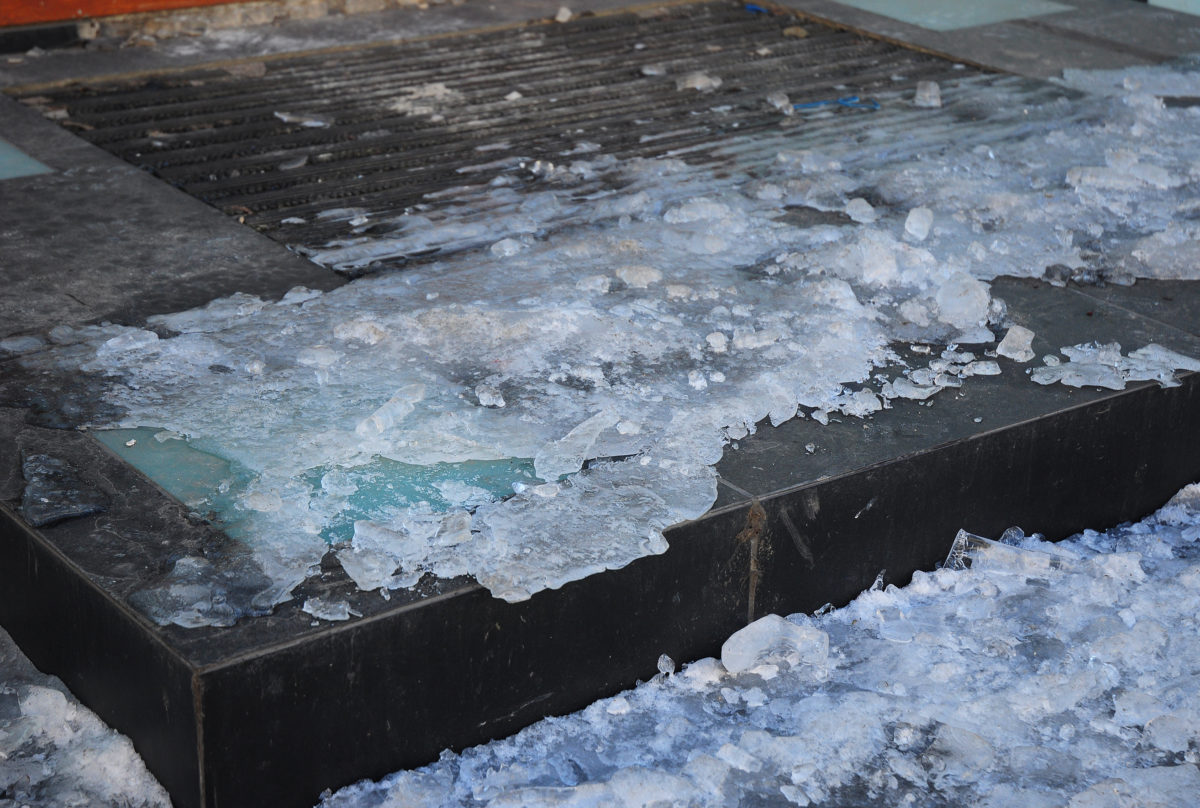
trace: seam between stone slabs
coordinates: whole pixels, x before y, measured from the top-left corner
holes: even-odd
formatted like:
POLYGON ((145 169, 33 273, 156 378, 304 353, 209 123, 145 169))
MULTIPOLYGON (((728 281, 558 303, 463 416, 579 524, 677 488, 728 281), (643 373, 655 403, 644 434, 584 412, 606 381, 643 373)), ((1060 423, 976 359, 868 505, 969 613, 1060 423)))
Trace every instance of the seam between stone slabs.
MULTIPOLYGON (((1149 322, 1178 333, 1193 338, 1200 337, 1200 327, 1193 331, 1188 330, 1137 310, 1129 308, 1114 300, 1097 296, 1087 290, 1071 284, 1066 288, 1076 294, 1098 304, 1116 309, 1132 317, 1149 322)), ((1200 290, 1200 281, 1193 281, 1197 290, 1200 290)), ((1200 359, 1200 355, 1192 358, 1200 359)))

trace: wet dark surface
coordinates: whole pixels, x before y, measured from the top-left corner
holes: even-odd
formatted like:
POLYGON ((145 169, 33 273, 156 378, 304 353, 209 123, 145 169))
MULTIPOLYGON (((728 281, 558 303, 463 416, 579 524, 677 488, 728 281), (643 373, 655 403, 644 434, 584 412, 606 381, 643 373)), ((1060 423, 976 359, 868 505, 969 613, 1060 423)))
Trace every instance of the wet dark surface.
POLYGON ((42 527, 67 519, 82 517, 103 512, 107 508, 108 498, 102 492, 83 482, 79 475, 64 461, 44 454, 26 454, 22 461, 22 475, 26 481, 19 509, 20 514, 31 526, 42 527))

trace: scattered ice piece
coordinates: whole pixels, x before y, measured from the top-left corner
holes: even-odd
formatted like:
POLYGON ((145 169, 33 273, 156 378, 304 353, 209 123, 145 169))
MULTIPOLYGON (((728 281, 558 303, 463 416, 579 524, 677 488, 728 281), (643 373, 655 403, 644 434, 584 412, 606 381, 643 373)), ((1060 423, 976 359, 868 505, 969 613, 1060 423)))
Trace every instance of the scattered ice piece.
POLYGON ((786 662, 791 668, 801 665, 822 666, 827 663, 829 651, 829 636, 824 632, 811 626, 801 626, 772 614, 759 619, 730 636, 721 647, 721 662, 729 673, 739 673, 750 670, 761 664, 786 662))
POLYGON ((660 674, 665 675, 670 675, 674 674, 676 667, 675 663, 671 657, 666 654, 662 654, 658 659, 657 664, 657 668, 660 674))
POLYGON ((942 102, 939 84, 935 81, 918 81, 913 102, 915 106, 923 108, 941 108, 942 102))
POLYGON ((810 150, 783 150, 777 153, 777 162, 787 167, 793 167, 798 169, 803 173, 815 173, 839 170, 842 166, 840 161, 826 155, 810 150))
POLYGON ((123 444, 127 447, 132 447, 136 445, 137 443, 136 439, 131 439, 127 441, 123 444))
POLYGON ((920 242, 926 239, 930 231, 933 220, 933 213, 928 207, 920 206, 910 210, 905 221, 905 233, 915 241, 920 242))
POLYGON ((903 377, 899 377, 891 381, 891 389, 896 397, 922 401, 927 399, 939 392, 941 388, 932 384, 924 385, 916 384, 912 381, 903 377))
POLYGON ((514 90, 505 95, 504 100, 511 102, 519 100, 524 97, 522 93, 516 90, 514 90))
POLYGON ((152 331, 129 329, 119 335, 105 341, 96 351, 97 356, 102 356, 140 349, 156 344, 159 340, 158 334, 152 331))
POLYGON ((616 269, 614 275, 630 287, 640 289, 658 282, 662 279, 662 273, 656 268, 644 265, 626 265, 616 269))
POLYGON ((362 617, 361 613, 351 609, 349 603, 345 600, 333 600, 320 597, 313 597, 306 599, 301 610, 321 620, 332 621, 344 621, 349 620, 351 616, 362 617))
POLYGON ((273 116, 286 123, 296 123, 308 128, 326 128, 330 126, 330 122, 320 117, 313 115, 306 115, 280 111, 276 111, 273 116))
POLYGON ((505 407, 505 401, 501 392, 497 387, 482 382, 475 387, 476 396, 481 406, 487 407, 500 408, 505 407))
POLYGON ((308 221, 303 218, 299 217, 288 217, 281 220, 281 224, 293 225, 304 224, 308 221))
POLYGON ((794 114, 794 108, 793 104, 786 93, 782 91, 775 91, 766 95, 765 100, 769 106, 787 116, 794 114))
POLYGON ((678 90, 694 90, 702 92, 709 92, 718 88, 722 85, 722 81, 720 77, 712 76, 703 71, 693 71, 677 79, 676 86, 678 90))
POLYGON ((668 74, 668 70, 666 66, 660 63, 655 63, 641 66, 641 73, 646 76, 653 77, 665 76, 668 74))
POLYGON ((564 5, 559 8, 554 18, 557 23, 566 23, 572 20, 574 15, 570 8, 564 5))
POLYGON ((425 389, 424 384, 417 383, 404 386, 396 390, 393 395, 369 416, 358 423, 354 431, 361 437, 369 437, 386 432, 415 409, 415 404, 424 399, 425 389))
POLYGON ((794 38, 807 38, 808 34, 808 30, 802 26, 788 26, 783 29, 782 33, 785 37, 794 38))
POLYGON ((1031 347, 1032 341, 1035 335, 1033 331, 1022 326, 1014 325, 1007 332, 997 348, 997 354, 1022 363, 1027 362, 1034 358, 1035 354, 1031 347))
POLYGON ((1046 385, 1057 382, 1074 387, 1094 386, 1123 391, 1129 381, 1156 381, 1163 387, 1179 386, 1174 374, 1176 370, 1200 371, 1200 361, 1152 343, 1125 356, 1121 355, 1119 343, 1106 344, 1090 343, 1063 348, 1061 352, 1069 358, 1067 362, 1034 368, 1029 377, 1036 383, 1046 385))
POLYGON ((495 256, 505 258, 515 255, 524 249, 524 245, 518 240, 511 238, 506 238, 492 244, 489 251, 495 256))
POLYGON ((722 332, 710 332, 705 339, 708 346, 711 351, 718 354, 724 354, 727 350, 729 338, 722 332))
POLYGON ((872 205, 866 200, 860 197, 856 197, 848 202, 845 208, 846 213, 853 221, 861 223, 871 223, 877 220, 878 214, 872 205))
POLYGON ((538 451, 534 461, 535 472, 539 478, 548 481, 555 481, 561 476, 579 471, 588 456, 600 433, 616 424, 620 418, 607 411, 602 411, 586 419, 561 438, 545 445, 538 451))

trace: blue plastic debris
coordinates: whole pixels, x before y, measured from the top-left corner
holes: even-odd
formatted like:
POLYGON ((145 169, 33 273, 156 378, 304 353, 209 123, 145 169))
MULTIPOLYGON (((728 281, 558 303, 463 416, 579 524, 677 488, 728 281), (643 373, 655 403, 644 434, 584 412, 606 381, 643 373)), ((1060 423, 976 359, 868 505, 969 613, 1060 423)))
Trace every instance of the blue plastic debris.
POLYGON ((753 3, 746 3, 744 6, 745 10, 751 13, 758 14, 766 14, 770 13, 768 9, 753 3))
POLYGON ((863 100, 855 95, 832 99, 817 101, 793 104, 793 108, 797 110, 814 109, 826 106, 838 105, 854 109, 859 109, 876 110, 880 109, 880 104, 876 101, 872 99, 863 100))

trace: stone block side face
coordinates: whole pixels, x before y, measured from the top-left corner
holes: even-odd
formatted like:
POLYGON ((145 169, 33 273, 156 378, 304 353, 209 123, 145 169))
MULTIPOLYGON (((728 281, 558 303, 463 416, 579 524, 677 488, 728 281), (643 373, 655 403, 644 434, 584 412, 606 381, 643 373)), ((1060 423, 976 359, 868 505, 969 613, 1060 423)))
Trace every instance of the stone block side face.
POLYGON ((197 808, 202 804, 192 669, 160 640, 154 628, 94 582, 39 533, 30 528, 5 504, 0 502, 0 622, 39 669, 59 677, 76 696, 110 726, 129 737, 150 770, 172 796, 176 808, 197 808))

